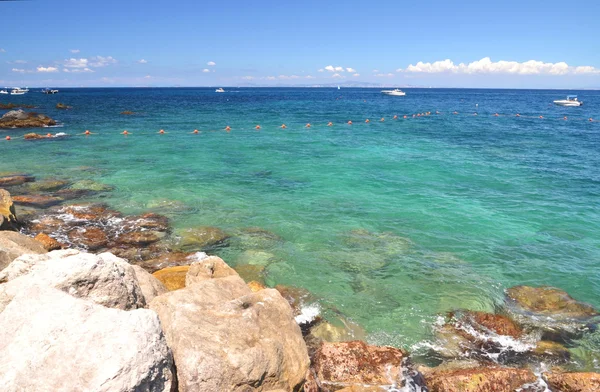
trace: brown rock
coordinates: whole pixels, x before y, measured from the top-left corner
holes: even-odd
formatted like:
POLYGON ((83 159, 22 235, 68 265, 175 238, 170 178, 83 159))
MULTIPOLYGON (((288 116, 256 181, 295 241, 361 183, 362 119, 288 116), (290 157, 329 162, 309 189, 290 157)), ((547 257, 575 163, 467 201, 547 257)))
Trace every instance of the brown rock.
POLYGON ((129 246, 111 247, 107 244, 107 251, 121 258, 125 259, 132 264, 136 264, 143 268, 147 271, 151 273, 164 267, 160 267, 152 269, 145 266, 146 260, 151 260, 168 251, 158 243, 155 243, 148 246, 138 248, 129 246))
POLYGON ((186 267, 198 259, 197 258, 196 253, 190 252, 168 252, 158 255, 158 256, 139 263, 139 265, 148 271, 152 273, 165 268, 185 265, 186 267))
POLYGON ((120 217, 121 213, 117 211, 109 209, 106 205, 102 204, 84 204, 80 205, 72 205, 61 208, 59 212, 73 215, 76 219, 95 221, 102 220, 106 220, 115 217, 120 217))
POLYGON ((141 291, 144 296, 146 304, 148 304, 156 297, 163 294, 168 292, 168 289, 157 278, 150 274, 142 268, 136 265, 132 265, 132 268, 135 273, 141 291))
POLYGON ((28 191, 35 192, 50 192, 57 191, 67 186, 70 182, 66 180, 54 179, 49 179, 39 182, 34 182, 30 183, 27 187, 28 191))
POLYGON ((34 181, 34 177, 23 175, 11 175, 9 176, 4 176, 0 177, 0 187, 4 187, 21 185, 27 182, 29 182, 34 181))
POLYGON ((190 267, 188 266, 177 266, 167 268, 154 272, 152 275, 164 284, 165 287, 170 291, 178 290, 185 287, 187 273, 190 267))
POLYGON ((507 297, 519 306, 528 311, 548 315, 558 314, 575 318, 584 318, 598 315, 597 311, 590 305, 576 301, 564 291, 557 288, 546 286, 541 287, 517 286, 507 290, 507 297))
POLYGON ((0 231, 0 271, 6 267, 16 258, 24 254, 32 253, 35 254, 47 253, 41 243, 21 233, 9 231, 0 231))
POLYGON ((314 296, 307 290, 302 288, 289 286, 280 285, 276 285, 275 288, 288 302, 296 315, 301 313, 301 307, 305 304, 309 302, 314 302, 314 296))
POLYGON ((220 258, 216 256, 210 256, 199 261, 193 262, 189 267, 188 273, 187 273, 185 285, 190 286, 201 281, 208 279, 215 279, 230 276, 238 276, 237 272, 230 267, 220 258))
POLYGON ((34 239, 40 242, 47 251, 51 251, 56 250, 64 248, 63 247, 58 241, 44 233, 40 233, 34 237, 34 239))
POLYGON ((116 241, 121 244, 129 245, 137 247, 145 246, 151 244, 160 240, 164 235, 161 233, 153 231, 134 231, 120 234, 116 241))
POLYGON ((14 231, 18 229, 18 222, 14 205, 13 206, 13 201, 9 192, 3 189, 0 189, 0 230, 12 230, 14 231))
POLYGON ((482 327, 499 335, 503 335, 510 336, 517 339, 522 335, 523 331, 519 326, 506 316, 496 314, 474 311, 466 312, 466 317, 471 318, 474 322, 476 326, 482 327))
POLYGON ((14 196, 13 200, 15 204, 20 205, 29 206, 37 208, 46 208, 62 203, 64 200, 60 198, 50 196, 40 195, 23 195, 21 196, 14 196))
POLYGON ((77 246, 85 248, 91 251, 94 251, 102 248, 106 246, 108 242, 108 238, 106 234, 102 229, 95 227, 79 227, 70 231, 68 234, 69 239, 77 246))
POLYGON ((434 370, 425 376, 425 381, 430 392, 513 392, 518 388, 525 384, 534 382, 537 378, 529 369, 502 368, 496 367, 483 367, 485 368, 464 369, 437 371, 434 370))
POLYGON ((259 265, 244 264, 242 265, 237 265, 233 267, 243 280, 247 282, 254 281, 260 282, 260 283, 264 284, 265 266, 259 265))
POLYGON ((323 341, 330 342, 339 342, 357 340, 362 340, 366 339, 366 331, 357 324, 347 320, 340 318, 335 325, 327 321, 320 322, 315 326, 310 329, 310 334, 323 341))
POLYGON ((179 245, 180 248, 185 251, 197 251, 214 249, 222 246, 226 246, 230 236, 222 230, 216 227, 206 226, 202 226, 185 230, 181 234, 180 232, 181 238, 179 245))
POLYGON ((539 341, 535 347, 532 352, 535 356, 551 359, 556 359, 566 361, 570 359, 570 351, 563 345, 557 342, 549 341, 539 341))
POLYGON ((353 384, 386 385, 396 384, 401 385, 403 379, 401 365, 403 360, 408 354, 400 349, 384 346, 370 346, 362 341, 350 341, 352 342, 330 343, 324 342, 315 354, 313 366, 319 379, 325 383, 333 383, 342 386, 349 386, 353 384))
POLYGON ((136 114, 132 111, 124 111, 119 114, 126 115, 131 115, 136 114))
POLYGON ((338 390, 335 392, 384 392, 387 390, 381 387, 373 386, 351 385, 353 386, 346 387, 338 390))
POLYGON ((596 373, 544 373, 543 378, 551 389, 554 391, 567 392, 596 392, 600 391, 600 374, 596 373))
POLYGON ((56 121, 44 115, 31 112, 28 113, 21 110, 14 110, 4 114, 0 120, 0 128, 38 128, 46 126, 56 125, 56 121))
POLYGON ((247 285, 250 289, 253 292, 257 292, 261 290, 266 289, 266 286, 259 282, 255 281, 251 281, 247 283, 247 285))
POLYGON ((45 139, 46 137, 46 136, 35 133, 29 133, 24 135, 24 139, 26 140, 30 140, 45 139))
POLYGON ((65 110, 68 109, 72 109, 72 107, 65 104, 59 102, 59 103, 56 104, 56 109, 61 109, 65 110))

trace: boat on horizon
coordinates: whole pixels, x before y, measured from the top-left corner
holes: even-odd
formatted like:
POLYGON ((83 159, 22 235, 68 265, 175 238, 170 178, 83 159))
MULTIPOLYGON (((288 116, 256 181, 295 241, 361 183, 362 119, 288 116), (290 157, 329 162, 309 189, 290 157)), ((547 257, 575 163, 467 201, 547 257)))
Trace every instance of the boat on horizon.
POLYGON ((29 89, 27 88, 23 89, 19 87, 13 87, 13 88, 10 93, 10 95, 23 95, 28 92, 29 92, 29 89))
POLYGON ((5 90, 0 90, 0 94, 9 94, 7 90, 8 89, 3 89, 5 90))
POLYGON ((47 88, 40 91, 44 94, 55 94, 59 92, 58 88, 53 90, 47 88))
POLYGON ((219 88, 215 90, 215 92, 219 93, 223 93, 226 91, 222 88, 219 88))
POLYGON ((397 89, 391 90, 382 90, 381 93, 385 95, 396 96, 404 96, 407 94, 401 90, 396 88, 397 89))
POLYGON ((561 106, 573 107, 578 106, 582 106, 583 102, 578 100, 578 97, 575 95, 568 95, 566 99, 562 100, 556 100, 552 102, 555 104, 561 106))

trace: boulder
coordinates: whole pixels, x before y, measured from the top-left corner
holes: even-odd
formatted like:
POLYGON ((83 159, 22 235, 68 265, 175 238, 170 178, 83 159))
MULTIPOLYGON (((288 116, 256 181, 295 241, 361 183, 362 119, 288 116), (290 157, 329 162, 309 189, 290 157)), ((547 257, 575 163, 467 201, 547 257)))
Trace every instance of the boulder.
POLYGON ((63 245, 58 242, 58 241, 44 233, 40 233, 34 237, 35 240, 40 242, 47 251, 49 251, 58 250, 63 248, 63 245))
POLYGON ((90 226, 92 227, 78 227, 72 230, 68 233, 68 237, 71 242, 77 247, 86 249, 92 251, 98 250, 103 248, 107 245, 109 240, 107 235, 101 228, 90 226))
POLYGON ((268 288, 253 294, 240 277, 232 275, 222 278, 203 280, 183 289, 158 296, 150 303, 150 308, 158 313, 168 343, 174 354, 180 391, 270 391, 275 390, 298 391, 304 381, 309 362, 305 344, 298 326, 294 321, 290 307, 277 291, 268 288))
POLYGON ((29 176, 27 175, 18 174, 14 175, 2 176, 0 178, 0 187, 18 186, 28 182, 34 181, 34 177, 29 176))
POLYGON ((259 227, 250 227, 248 228, 244 228, 235 233, 235 237, 232 240, 236 248, 245 249, 253 249, 264 250, 274 248, 278 243, 282 242, 282 238, 274 233, 259 227))
POLYGON ((13 110, 6 113, 0 118, 0 128, 39 128, 49 126, 56 125, 56 121, 47 116, 31 112, 25 112, 19 109, 20 110, 13 110))
POLYGON ((247 282, 254 281, 264 284, 265 282, 265 266, 260 265, 243 264, 245 265, 237 265, 233 267, 243 280, 247 282))
POLYGON ((179 246, 182 251, 203 251, 215 249, 226 245, 229 238, 229 235, 222 230, 216 227, 206 226, 187 229, 179 233, 180 237, 179 246))
POLYGON ((145 299, 146 304, 148 304, 156 297, 169 291, 164 285, 164 284, 141 267, 136 265, 132 265, 136 277, 142 293, 145 299))
POLYGON ((25 235, 16 232, 8 231, 0 231, 0 271, 9 265, 13 260, 22 255, 30 253, 39 254, 47 253, 46 251, 41 243, 25 235))
POLYGON ((190 268, 189 266, 176 266, 162 269, 151 274, 157 279, 170 291, 178 290, 185 287, 186 283, 186 277, 187 273, 190 268))
POLYGON ((549 361, 554 361, 565 362, 569 360, 571 356, 570 352, 565 346, 560 343, 551 341, 539 341, 531 352, 535 356, 542 360, 549 361))
POLYGON ((253 293, 267 288, 265 285, 259 282, 255 281, 251 281, 247 283, 247 285, 253 293))
POLYGON ((551 389, 552 391, 569 392, 596 392, 600 391, 600 373, 544 373, 542 376, 545 381, 551 389))
POLYGON ((27 187, 28 191, 35 192, 50 192, 57 191, 69 185, 70 182, 66 180, 54 179, 47 179, 43 181, 30 183, 27 187))
POLYGON ((169 223, 169 218, 163 215, 158 214, 154 213, 147 213, 142 215, 136 216, 127 216, 122 223, 123 227, 129 230, 148 230, 162 232, 166 232, 170 230, 169 223))
POLYGON ((513 392, 524 385, 535 382, 537 378, 530 369, 524 369, 493 367, 478 367, 480 368, 457 369, 436 371, 436 369, 425 375, 425 381, 430 392, 513 392))
POLYGON ((463 318, 468 319, 469 324, 481 332, 507 336, 517 339, 521 337, 523 333, 522 328, 509 318, 502 315, 476 311, 465 311, 463 317, 463 318))
POLYGON ((323 341, 330 342, 340 342, 358 340, 366 340, 366 332, 359 325, 347 320, 340 318, 336 324, 333 324, 327 321, 322 321, 310 329, 310 334, 315 337, 323 341))
POLYGON ((69 189, 81 190, 85 190, 99 192, 106 192, 114 190, 113 186, 105 184, 91 180, 81 180, 72 184, 69 189))
POLYGON ((3 189, 0 189, 0 230, 17 230, 19 225, 17 220, 15 208, 13 204, 13 201, 9 192, 3 189))
POLYGON ((275 288, 289 303, 295 315, 299 315, 302 311, 302 307, 309 303, 315 302, 314 296, 307 290, 303 288, 297 287, 280 285, 276 285, 275 288))
POLYGON ((207 279, 215 279, 230 276, 238 276, 237 272, 230 267, 220 258, 216 256, 211 256, 199 261, 197 261, 191 264, 187 273, 185 282, 185 286, 189 286, 191 285, 207 279))
POLYGON ((13 199, 14 203, 18 205, 28 206, 36 208, 46 208, 62 203, 64 200, 60 198, 46 195, 26 195, 14 196, 13 199))
POLYGON ((134 231, 123 233, 118 236, 116 240, 118 244, 128 245, 138 247, 142 247, 156 242, 163 238, 166 235, 162 232, 145 230, 145 231, 140 230, 138 231, 134 231))
POLYGON ((157 315, 150 310, 142 309, 127 311, 106 308, 88 301, 73 297, 61 291, 41 286, 33 286, 18 294, 0 315, 0 384, 5 391, 127 391, 170 392, 173 381, 173 366, 172 355, 166 343, 157 315))
POLYGON ((35 133, 28 133, 24 135, 24 139, 27 140, 36 140, 48 138, 46 136, 35 133))
POLYGON ((208 256, 203 252, 169 252, 158 255, 160 256, 139 263, 143 268, 152 273, 165 268, 179 266, 189 265, 195 261, 199 261, 208 256))
POLYGON ((236 264, 243 265, 247 264, 254 265, 258 265, 267 266, 278 261, 276 256, 272 253, 266 251, 250 249, 251 250, 246 250, 241 253, 236 260, 236 264))
POLYGON ((64 110, 68 109, 72 109, 72 107, 65 104, 59 102, 59 103, 56 104, 56 109, 60 109, 64 110))
POLYGON ((142 308, 147 304, 137 281, 135 272, 129 263, 109 253, 95 255, 74 250, 63 250, 40 255, 25 255, 14 260, 6 269, 1 272, 0 281, 6 281, 0 287, 0 311, 20 292, 34 286, 43 286, 55 288, 66 292, 75 297, 84 298, 104 306, 126 310, 142 308))
POLYGON ((365 342, 357 340, 348 342, 330 343, 324 341, 314 355, 313 366, 319 379, 325 383, 343 387, 355 384, 364 385, 402 385, 403 380, 402 361, 409 355, 404 351, 396 348, 384 346, 369 346, 365 342))

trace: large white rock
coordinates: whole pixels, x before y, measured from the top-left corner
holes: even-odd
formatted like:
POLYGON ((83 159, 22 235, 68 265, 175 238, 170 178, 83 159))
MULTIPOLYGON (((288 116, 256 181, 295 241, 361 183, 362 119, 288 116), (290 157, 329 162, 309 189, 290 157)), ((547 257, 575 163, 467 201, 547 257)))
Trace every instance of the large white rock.
POLYGON ((33 286, 17 294, 0 315, 0 390, 8 392, 27 391, 111 391, 153 392, 170 391, 172 380, 172 355, 166 344, 157 315, 150 310, 142 309, 127 311, 106 308, 89 301, 75 298, 58 290, 41 286, 33 286))
POLYGON ((109 253, 105 253, 97 255, 70 250, 65 251, 55 251, 41 255, 27 255, 17 259, 3 271, 0 283, 3 278, 6 283, 0 284, 0 311, 20 292, 34 286, 43 286, 56 288, 76 297, 88 299, 104 306, 126 310, 141 308, 145 307, 146 303, 134 270, 129 263, 109 253))
POLYGON ((41 254, 46 253, 46 251, 41 243, 27 236, 17 232, 7 231, 0 231, 0 270, 2 270, 6 267, 16 258, 24 254, 30 253, 41 254))
POLYGON ((131 265, 134 271, 141 290, 145 299, 147 305, 157 296, 165 293, 169 291, 162 282, 141 267, 136 265, 131 265))
POLYGON ((297 391, 304 380, 309 364, 307 350, 299 327, 294 320, 289 303, 274 289, 265 289, 253 294, 239 276, 232 275, 221 278, 198 280, 188 287, 156 297, 150 304, 150 308, 158 313, 169 346, 173 351, 180 392, 205 391, 271 391, 276 390, 297 391))

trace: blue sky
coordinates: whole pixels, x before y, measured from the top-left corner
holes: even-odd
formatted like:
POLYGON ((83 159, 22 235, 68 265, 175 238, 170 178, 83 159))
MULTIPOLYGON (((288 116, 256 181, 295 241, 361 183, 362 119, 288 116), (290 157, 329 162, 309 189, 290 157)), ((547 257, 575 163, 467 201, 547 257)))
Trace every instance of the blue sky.
POLYGON ((0 86, 231 86, 249 84, 263 85, 340 83, 354 81, 398 85, 462 87, 586 88, 600 86, 600 46, 599 1, 483 1, 335 1, 184 1, 172 2, 145 0, 97 1, 40 0, 36 1, 0 1, 0 86))

